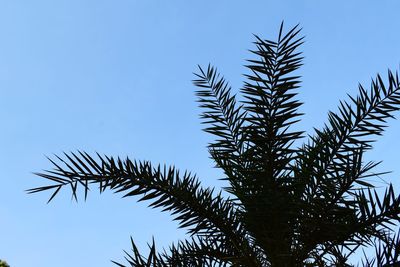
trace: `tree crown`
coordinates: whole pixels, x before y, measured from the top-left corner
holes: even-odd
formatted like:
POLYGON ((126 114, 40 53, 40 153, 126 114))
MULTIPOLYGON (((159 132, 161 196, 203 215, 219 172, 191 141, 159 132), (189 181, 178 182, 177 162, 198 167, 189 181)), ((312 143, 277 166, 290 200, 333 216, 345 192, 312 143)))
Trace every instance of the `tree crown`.
POLYGON ((100 155, 93 156, 80 151, 51 159, 54 169, 37 175, 52 181, 51 185, 30 189, 29 193, 51 190, 50 202, 63 187, 71 187, 73 198, 78 199, 77 190, 81 185, 86 199, 90 184, 97 184, 101 192, 108 189, 130 196, 140 196, 139 201, 150 201, 150 206, 170 212, 183 228, 187 229, 190 238, 172 245, 168 252, 158 252, 153 242, 148 256, 144 258, 132 240, 132 253, 127 253, 126 258, 130 266, 350 266, 349 257, 367 246, 375 249, 375 256, 366 255, 360 262, 365 266, 389 266, 400 262, 400 237, 396 231, 400 217, 400 197, 394 193, 394 188, 390 183, 383 194, 378 194, 374 180, 378 175, 372 171, 379 163, 364 160, 364 153, 371 149, 376 136, 382 135, 387 122, 400 107, 400 84, 398 74, 389 71, 386 80, 378 74, 368 89, 359 85, 359 95, 340 102, 338 112, 329 112, 327 124, 308 136, 303 146, 297 147, 293 143, 302 139, 306 133, 292 129, 302 114, 299 110, 301 103, 296 98, 301 79, 295 72, 302 64, 302 55, 298 48, 304 43, 297 25, 285 33, 282 23, 276 40, 265 40, 255 35, 255 49, 251 51, 256 58, 247 61, 249 73, 242 89, 243 100, 238 102, 229 85, 213 66, 199 69, 194 82, 206 132, 215 136, 215 141, 208 145, 210 156, 223 171, 228 184, 225 190, 231 194, 231 198, 225 198, 213 188, 204 188, 192 172, 181 172, 174 167, 100 155))

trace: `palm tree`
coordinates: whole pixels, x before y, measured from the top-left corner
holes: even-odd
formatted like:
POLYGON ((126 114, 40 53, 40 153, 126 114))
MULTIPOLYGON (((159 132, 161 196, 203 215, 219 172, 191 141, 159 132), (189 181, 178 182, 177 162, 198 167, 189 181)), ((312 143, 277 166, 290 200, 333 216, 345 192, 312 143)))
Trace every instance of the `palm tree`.
POLYGON ((372 81, 369 90, 359 85, 359 95, 340 102, 338 112, 329 112, 327 124, 307 137, 302 146, 297 144, 305 138, 303 132, 292 130, 294 124, 299 121, 301 103, 296 98, 300 81, 295 72, 302 64, 302 56, 298 49, 303 42, 298 25, 285 33, 281 24, 277 40, 264 40, 255 35, 255 59, 248 60, 249 73, 241 91, 243 99, 237 102, 227 82, 213 67, 200 68, 193 83, 198 87, 197 93, 206 130, 217 138, 208 146, 210 154, 216 165, 223 170, 229 199, 213 188, 204 188, 193 173, 162 165, 154 165, 147 161, 140 161, 100 155, 92 156, 85 152, 70 153, 50 160, 54 168, 38 175, 51 181, 50 185, 29 189, 29 193, 51 190, 50 202, 63 187, 71 187, 73 198, 77 200, 77 189, 82 186, 85 199, 91 184, 98 184, 101 193, 107 189, 129 196, 141 196, 139 200, 150 200, 150 205, 171 213, 182 228, 186 228, 190 238, 172 245, 168 250, 157 251, 153 240, 148 256, 142 256, 132 240, 132 252, 125 257, 130 266, 351 266, 349 257, 369 247, 376 251, 360 258, 362 266, 400 266, 400 238, 397 230, 400 218, 400 197, 394 193, 393 185, 389 184, 384 192, 378 192, 376 186, 377 174, 371 171, 380 163, 363 160, 364 153, 373 147, 374 137, 383 134, 387 119, 393 118, 393 112, 400 109, 400 84, 398 74, 389 71, 386 82, 379 74, 372 81))

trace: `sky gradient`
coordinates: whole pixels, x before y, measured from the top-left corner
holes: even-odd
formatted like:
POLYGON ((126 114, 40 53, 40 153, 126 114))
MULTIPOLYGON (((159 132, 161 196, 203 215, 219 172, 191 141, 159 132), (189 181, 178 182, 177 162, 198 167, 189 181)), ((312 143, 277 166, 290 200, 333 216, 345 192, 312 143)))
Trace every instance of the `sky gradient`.
MULTIPOLYGON (((195 171, 206 186, 223 186, 223 182, 216 180, 222 176, 208 157, 206 146, 211 137, 202 131, 192 80, 197 64, 204 66, 210 63, 216 66, 236 91, 240 90, 246 71, 245 60, 253 57, 247 50, 253 48, 254 34, 264 38, 275 38, 282 20, 288 28, 300 23, 307 41, 301 49, 305 55, 304 65, 299 72, 303 81, 299 97, 305 103, 300 110, 306 114, 298 127, 311 133, 312 127, 320 127, 326 119, 328 110, 335 110, 339 100, 357 92, 358 82, 368 86, 370 79, 379 72, 385 76, 388 68, 398 70, 400 62, 400 22, 398 18, 400 1, 183 1, 91 0, 27 1, 0 1, 0 218, 0 257, 14 267, 112 266, 111 260, 122 260, 124 250, 130 250, 130 235, 142 249, 154 237, 159 247, 166 246, 184 236, 184 231, 176 229, 177 225, 168 214, 147 208, 147 203, 136 203, 135 198, 126 198, 107 192, 101 195, 93 189, 87 201, 73 202, 67 189, 47 205, 48 193, 28 195, 24 192, 28 188, 45 185, 46 181, 37 177, 32 173, 52 167, 45 156, 79 150, 95 153, 149 160, 158 163, 175 164, 179 169, 195 171)), ((400 121, 390 120, 390 127, 368 155, 369 159, 384 161, 378 169, 394 171, 385 178, 393 183, 400 192, 399 141, 400 121)))

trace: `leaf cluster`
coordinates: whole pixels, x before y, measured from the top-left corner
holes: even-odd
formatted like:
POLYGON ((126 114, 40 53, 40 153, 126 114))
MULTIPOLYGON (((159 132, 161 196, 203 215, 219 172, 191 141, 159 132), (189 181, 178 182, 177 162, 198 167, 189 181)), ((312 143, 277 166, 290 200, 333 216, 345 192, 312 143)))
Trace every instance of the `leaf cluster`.
POLYGON ((129 266, 351 266, 349 258, 355 253, 369 247, 374 249, 375 256, 365 254, 360 264, 364 266, 394 266, 400 263, 399 235, 397 230, 400 218, 400 198, 390 183, 381 194, 376 187, 376 178, 383 174, 372 172, 379 162, 365 161, 364 153, 371 149, 376 137, 382 135, 388 121, 400 107, 400 84, 398 74, 389 71, 386 79, 378 74, 368 89, 360 85, 358 95, 340 103, 337 112, 329 112, 327 123, 304 139, 305 133, 294 129, 302 114, 299 109, 302 104, 296 97, 301 80, 296 71, 302 64, 303 57, 299 49, 303 42, 298 25, 285 33, 282 23, 276 41, 265 40, 255 35, 255 49, 251 51, 255 58, 247 61, 246 82, 241 90, 242 100, 238 102, 227 81, 211 66, 200 68, 194 81, 199 105, 203 110, 201 116, 205 131, 213 135, 216 139, 208 145, 210 155, 217 167, 222 169, 228 185, 225 189, 232 198, 223 197, 221 191, 203 187, 195 175, 190 172, 181 172, 173 166, 154 165, 149 162, 103 156, 99 154, 92 156, 85 152, 65 153, 63 157, 56 156, 57 160, 49 159, 55 168, 37 175, 53 183, 49 185, 31 189, 29 193, 53 190, 49 202, 65 187, 69 187, 76 201, 78 188, 83 188, 85 199, 92 184, 96 184, 100 192, 111 190, 126 197, 137 196, 139 201, 148 201, 150 206, 170 213, 182 229, 186 229, 190 238, 173 244, 167 249, 158 252, 153 239, 147 256, 142 256, 132 239, 132 252, 126 252, 126 260, 129 266), (303 140, 303 146, 296 145, 303 140))

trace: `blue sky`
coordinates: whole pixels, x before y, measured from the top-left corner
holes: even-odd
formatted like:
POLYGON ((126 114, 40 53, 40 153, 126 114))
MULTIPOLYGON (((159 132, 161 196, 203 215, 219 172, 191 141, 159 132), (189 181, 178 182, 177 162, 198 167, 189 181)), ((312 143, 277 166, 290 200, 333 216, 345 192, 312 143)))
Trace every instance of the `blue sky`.
MULTIPOLYGON (((145 203, 136 203, 134 198, 126 199, 108 192, 102 195, 92 192, 86 202, 75 203, 66 190, 50 204, 45 204, 49 194, 26 195, 25 189, 46 184, 31 173, 52 167, 44 156, 80 149, 92 153, 96 151, 110 155, 118 155, 170 164, 196 172, 205 185, 218 187, 224 184, 216 180, 222 176, 207 156, 206 145, 210 138, 201 129, 197 106, 191 81, 197 64, 205 66, 210 62, 218 67, 236 91, 242 86, 245 60, 251 57, 248 49, 252 48, 253 34, 268 38, 274 38, 283 19, 288 28, 300 22, 307 40, 304 45, 305 65, 299 72, 303 77, 303 86, 300 90, 300 99, 306 103, 301 110, 306 114, 299 125, 302 129, 311 130, 313 126, 321 126, 329 109, 334 110, 339 100, 356 93, 358 82, 368 85, 370 77, 379 72, 385 74, 387 68, 398 69, 400 62, 400 41, 398 12, 400 5, 398 1, 179 1, 93 0, 25 1, 0 1, 0 228, 0 257, 17 267, 112 266, 110 259, 121 260, 125 249, 130 249, 130 235, 143 249, 153 236, 159 246, 165 246, 185 236, 167 214, 147 208, 145 203)), ((369 159, 384 160, 380 169, 394 171, 385 178, 399 186, 400 170, 398 157, 400 121, 390 121, 390 128, 369 155, 369 159)))

